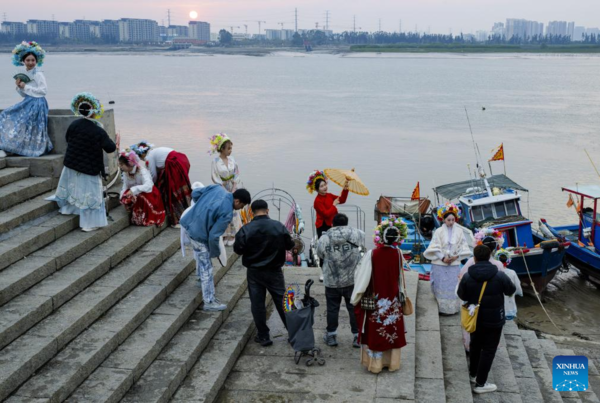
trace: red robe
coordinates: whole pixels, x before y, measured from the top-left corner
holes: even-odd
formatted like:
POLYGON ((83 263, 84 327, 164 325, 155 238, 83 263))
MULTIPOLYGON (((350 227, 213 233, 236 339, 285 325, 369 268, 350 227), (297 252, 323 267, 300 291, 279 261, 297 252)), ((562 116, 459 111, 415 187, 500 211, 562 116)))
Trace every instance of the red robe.
POLYGON ((399 288, 400 262, 398 250, 394 248, 380 247, 372 251, 372 270, 371 281, 367 290, 371 289, 377 296, 378 305, 379 309, 372 311, 363 311, 359 302, 355 307, 355 313, 360 332, 359 339, 359 344, 366 344, 371 351, 377 351, 381 352, 404 347, 406 344, 404 323, 401 304, 399 300, 399 288), (366 323, 362 332, 364 319, 366 318, 366 323))
MULTIPOLYGON (((331 227, 333 224, 333 219, 338 212, 337 208, 333 203, 339 196, 329 193, 323 195, 317 194, 314 203, 314 208, 316 212, 315 228, 319 228, 324 225, 331 227)), ((339 198, 340 204, 345 204, 348 194, 348 190, 344 188, 339 198)))

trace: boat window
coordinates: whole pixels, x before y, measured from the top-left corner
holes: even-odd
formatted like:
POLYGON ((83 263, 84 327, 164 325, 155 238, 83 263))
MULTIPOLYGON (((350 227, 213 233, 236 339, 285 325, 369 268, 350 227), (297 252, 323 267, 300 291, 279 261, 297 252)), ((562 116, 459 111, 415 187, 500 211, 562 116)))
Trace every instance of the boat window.
POLYGON ((477 206, 476 206, 472 208, 473 217, 474 221, 480 221, 484 219, 483 213, 481 207, 477 206))
POLYGON ((505 202, 506 206, 506 210, 508 215, 515 215, 517 214, 517 210, 515 201, 514 200, 510 200, 510 201, 505 202))
POLYGON ((504 202, 498 202, 494 204, 494 206, 496 213, 496 217, 499 218, 503 217, 507 215, 506 212, 504 202))
POLYGON ((483 213, 484 220, 485 219, 489 218, 493 218, 493 216, 492 205, 483 205, 481 206, 483 213))

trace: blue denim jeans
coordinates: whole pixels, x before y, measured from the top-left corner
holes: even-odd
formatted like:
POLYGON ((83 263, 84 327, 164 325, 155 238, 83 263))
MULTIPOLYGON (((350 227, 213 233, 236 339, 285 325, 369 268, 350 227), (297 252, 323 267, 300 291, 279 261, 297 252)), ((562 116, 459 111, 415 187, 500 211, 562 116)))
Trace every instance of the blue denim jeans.
POLYGON ((196 263, 196 273, 201 283, 203 295, 203 299, 205 303, 212 303, 215 299, 215 291, 212 262, 210 256, 208 245, 198 242, 192 241, 193 250, 196 263))

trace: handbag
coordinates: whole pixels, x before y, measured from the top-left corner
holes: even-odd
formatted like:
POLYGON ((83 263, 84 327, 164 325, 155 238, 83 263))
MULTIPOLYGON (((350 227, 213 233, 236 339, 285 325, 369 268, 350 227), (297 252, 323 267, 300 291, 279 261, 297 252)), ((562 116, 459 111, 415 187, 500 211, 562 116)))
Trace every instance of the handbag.
POLYGON ((476 331, 476 327, 478 314, 480 305, 487 283, 487 280, 483 284, 480 294, 478 302, 474 309, 473 315, 471 315, 468 306, 468 302, 461 306, 461 325, 468 333, 472 333, 476 331))
POLYGON ((401 299, 402 309, 403 315, 408 316, 412 315, 414 312, 414 307, 412 302, 407 294, 405 277, 403 265, 403 259, 400 251, 399 250, 400 258, 400 270, 401 272, 403 289, 401 293, 401 299))
MULTIPOLYGON (((373 293, 371 285, 372 281, 375 279, 373 278, 362 297, 360 302, 362 310, 369 311, 373 311, 377 309, 377 296, 373 293)), ((374 273, 372 271, 372 277, 374 277, 374 273)))

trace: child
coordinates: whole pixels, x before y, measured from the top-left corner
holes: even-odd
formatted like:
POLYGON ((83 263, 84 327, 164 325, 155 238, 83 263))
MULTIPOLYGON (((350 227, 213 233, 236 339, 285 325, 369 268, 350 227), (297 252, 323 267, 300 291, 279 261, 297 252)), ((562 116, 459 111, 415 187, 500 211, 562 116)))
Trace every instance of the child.
POLYGON ((122 151, 119 157, 119 165, 122 172, 122 178, 123 186, 120 196, 121 202, 124 206, 131 214, 131 224, 142 226, 162 225, 165 220, 165 211, 162 199, 158 190, 154 184, 150 172, 143 166, 135 152, 131 151, 128 152, 122 151))

